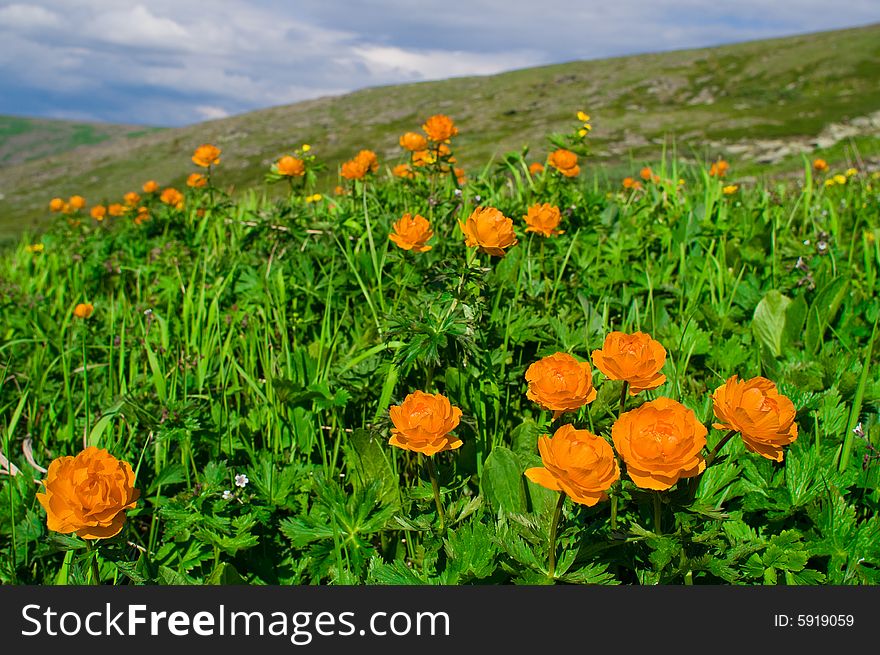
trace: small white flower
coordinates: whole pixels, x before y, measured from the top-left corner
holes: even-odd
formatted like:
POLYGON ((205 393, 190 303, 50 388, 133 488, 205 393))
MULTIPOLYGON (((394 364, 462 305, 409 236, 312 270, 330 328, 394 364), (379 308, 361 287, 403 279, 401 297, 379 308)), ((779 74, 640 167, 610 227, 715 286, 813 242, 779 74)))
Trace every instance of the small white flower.
POLYGON ((229 500, 233 498, 233 492, 229 490, 224 490, 222 496, 223 500, 229 500))
POLYGON ((858 424, 852 431, 856 436, 860 437, 864 437, 865 433, 861 423, 860 421, 858 424))
POLYGON ((247 475, 243 474, 239 474, 235 476, 235 485, 238 487, 244 488, 249 482, 247 475))
POLYGON ((460 188, 459 190, 458 188, 454 190, 454 196, 456 197, 460 197, 462 196, 462 192, 460 188))

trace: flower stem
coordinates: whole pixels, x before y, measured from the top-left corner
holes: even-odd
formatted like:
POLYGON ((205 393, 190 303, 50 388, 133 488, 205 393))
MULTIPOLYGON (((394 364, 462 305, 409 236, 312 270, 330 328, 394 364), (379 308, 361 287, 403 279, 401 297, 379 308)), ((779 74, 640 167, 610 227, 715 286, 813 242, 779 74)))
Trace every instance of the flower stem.
POLYGON ((100 574, 97 559, 97 550, 96 545, 94 545, 87 539, 85 539, 87 553, 90 563, 90 568, 89 583, 92 585, 100 585, 100 574))
POLYGON ((736 430, 731 430, 722 438, 711 452, 706 459, 706 467, 710 466, 721 450, 726 444, 737 432, 736 430))
POLYGON ((554 578, 556 563, 556 545, 557 531, 562 509, 566 496, 565 492, 560 491, 557 503, 555 508, 550 530, 549 549, 549 558, 548 577, 554 578))
POLYGON ((427 469, 431 480, 432 488, 440 525, 440 531, 441 533, 445 532, 445 517, 440 495, 440 488, 433 461, 431 456, 425 456, 427 469))
POLYGON ((654 531, 658 536, 662 535, 662 510, 660 492, 656 490, 653 494, 654 529, 654 531))
POLYGON ((624 381, 622 386, 619 407, 619 417, 624 413, 627 395, 629 384, 627 381, 624 381))
POLYGON ((612 494, 610 500, 611 513, 610 520, 610 528, 614 531, 617 527, 618 499, 617 494, 612 494))

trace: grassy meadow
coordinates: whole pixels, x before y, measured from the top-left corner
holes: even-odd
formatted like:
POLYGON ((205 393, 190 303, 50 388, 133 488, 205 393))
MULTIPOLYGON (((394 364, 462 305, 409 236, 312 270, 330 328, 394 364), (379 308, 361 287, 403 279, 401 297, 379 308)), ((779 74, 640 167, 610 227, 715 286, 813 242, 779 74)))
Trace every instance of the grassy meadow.
POLYGON ((262 171, 274 189, 228 189, 226 175, 238 165, 226 152, 208 168, 182 162, 195 177, 175 195, 141 189, 145 176, 131 178, 129 202, 96 220, 91 199, 79 210, 66 199, 44 233, 25 236, 0 259, 0 450, 0 583, 9 584, 826 584, 880 583, 880 453, 877 278, 880 271, 880 173, 863 168, 821 170, 805 157, 797 180, 742 184, 735 159, 725 171, 712 161, 685 163, 673 157, 632 167, 627 181, 591 175, 591 137, 570 112, 570 132, 552 135, 547 150, 564 147, 577 154, 579 171, 514 151, 460 178, 453 169, 459 136, 452 136, 448 152, 415 166, 408 151, 340 178, 335 194, 317 193, 314 186, 328 173, 320 142, 295 151, 303 174, 285 176, 277 164, 262 171), (576 503, 523 475, 542 463, 537 440, 568 423, 608 443, 618 417, 660 397, 675 400, 706 427, 705 470, 658 491, 634 484, 621 460, 620 476, 595 505, 576 503), (36 497, 51 461, 95 445, 132 466, 139 496, 114 537, 91 540, 47 528, 47 512, 36 497), (666 351, 662 383, 633 395, 590 363, 595 398, 558 416, 527 396, 526 370, 543 357, 564 352, 586 363, 612 331, 649 333, 666 351), (712 393, 731 376, 770 379, 796 409, 797 436, 777 462, 748 449, 739 436, 714 427, 712 393), (392 446, 390 410, 415 391, 442 395, 461 411, 457 447, 428 456, 392 446), (499 254, 465 245, 464 225, 477 207, 493 207, 512 220, 516 240, 499 254), (425 251, 403 250, 389 236, 406 213, 423 215, 433 231, 425 251), (527 230, 524 217, 536 202, 559 207, 562 220, 550 236, 527 230))

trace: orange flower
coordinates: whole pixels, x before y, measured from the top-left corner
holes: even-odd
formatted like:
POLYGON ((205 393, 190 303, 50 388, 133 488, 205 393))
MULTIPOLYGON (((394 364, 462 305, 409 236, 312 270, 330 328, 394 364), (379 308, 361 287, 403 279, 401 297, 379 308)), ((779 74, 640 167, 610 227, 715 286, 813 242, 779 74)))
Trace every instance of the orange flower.
POLYGON ((188 176, 186 183, 188 187, 193 188, 199 188, 203 187, 207 185, 207 179, 204 175, 197 173, 193 173, 188 176))
POLYGON ((776 385, 771 381, 762 377, 757 377, 741 382, 735 374, 712 393, 714 415, 721 421, 712 425, 717 429, 735 430, 740 433, 746 446, 749 450, 774 461, 782 461, 784 456, 783 447, 795 441, 798 435, 798 428, 795 419, 796 410, 791 400, 778 392, 776 385))
POLYGON ((645 181, 651 181, 654 176, 651 167, 643 167, 640 171, 640 177, 645 181))
POLYGON ((70 207, 74 210, 79 210, 84 208, 86 203, 85 199, 79 195, 74 195, 69 198, 68 203, 70 207))
POLYGON ((821 158, 816 158, 813 162, 813 169, 817 172, 826 172, 829 168, 827 161, 821 158))
POLYGON ((535 232, 545 237, 549 237, 565 233, 557 229, 562 217, 558 207, 548 203, 531 205, 524 219, 528 226, 525 232, 535 232))
POLYGON ((364 178, 368 171, 367 165, 364 162, 354 159, 343 163, 341 169, 341 176, 350 180, 355 180, 364 178))
POLYGON ((576 430, 573 425, 567 424, 558 428, 552 437, 545 435, 539 437, 538 446, 544 467, 532 467, 525 471, 526 477, 533 482, 551 490, 564 492, 575 502, 591 507, 608 498, 606 491, 619 479, 619 468, 612 448, 605 440, 585 430, 576 430))
POLYGON ((635 395, 644 390, 656 388, 665 382, 666 376, 660 373, 666 359, 666 352, 662 345, 647 334, 640 332, 629 334, 615 331, 608 334, 604 341, 603 348, 592 351, 592 362, 609 379, 626 381, 629 385, 629 395, 635 395))
POLYGON ((160 200, 164 203, 179 209, 183 207, 183 194, 171 186, 163 190, 160 196, 160 200))
POLYGON ((433 235, 433 231, 427 219, 418 214, 412 217, 409 213, 405 213, 398 221, 393 224, 393 232, 389 238, 402 249, 407 250, 412 250, 416 252, 426 252, 433 247, 425 244, 433 235))
POLYGON ((73 312, 74 316, 81 319, 87 319, 93 314, 94 308, 92 304, 88 303, 80 303, 75 306, 73 312))
POLYGON ((418 167, 433 164, 436 160, 435 154, 428 150, 413 151, 412 160, 413 165, 418 167))
POLYGON ((466 174, 463 168, 454 168, 453 172, 456 177, 456 181, 459 186, 463 186, 466 182, 466 174))
POLYGON ((50 211, 55 212, 59 212, 63 209, 66 204, 63 199, 57 197, 50 200, 49 207, 50 211))
POLYGON ((422 453, 428 456, 444 451, 459 448, 463 441, 450 434, 459 424, 462 412, 459 408, 452 406, 449 400, 441 394, 431 394, 420 391, 416 391, 406 396, 402 404, 391 407, 389 411, 391 420, 394 426, 391 431, 390 444, 403 449, 422 453))
POLYGON ((542 173, 544 170, 544 165, 539 162, 534 162, 529 165, 528 171, 529 169, 530 174, 535 175, 542 173))
POLYGON ((563 175, 567 177, 574 177, 578 175, 580 170, 577 160, 577 155, 569 150, 563 149, 558 149, 548 155, 548 164, 554 167, 563 175))
POLYGON ((147 208, 143 206, 138 208, 137 214, 134 219, 135 225, 140 225, 150 220, 149 212, 147 208))
POLYGON ((459 225, 466 238, 466 246, 470 247, 477 246, 482 251, 488 254, 501 257, 505 255, 505 249, 511 247, 517 243, 513 228, 513 221, 509 218, 504 216, 498 209, 491 207, 477 207, 463 224, 460 220, 459 225))
POLYGON ((149 180, 143 184, 142 189, 144 193, 155 193, 160 188, 157 182, 153 180, 149 180))
POLYGON ((126 205, 132 207, 137 206, 141 199, 140 195, 132 191, 124 194, 123 199, 126 205))
POLYGON ((278 174, 286 177, 303 176, 305 173, 305 166, 304 161, 292 156, 288 155, 280 158, 276 164, 276 170, 278 174))
POLYGON ((376 153, 370 150, 362 150, 355 156, 354 160, 362 163, 368 172, 373 172, 378 171, 379 165, 376 153))
POLYGON ((442 114, 439 114, 429 117, 422 127, 423 131, 427 134, 429 139, 434 142, 447 142, 452 137, 458 135, 458 130, 451 118, 442 114))
POLYGON ((624 189, 638 190, 642 188, 641 182, 638 181, 631 177, 627 177, 622 180, 622 185, 624 189))
POLYGON ((411 168, 408 164, 399 164, 392 169, 392 173, 395 177, 404 178, 413 178, 414 174, 411 168))
POLYGON ((98 221, 103 221, 107 213, 107 208, 102 205, 98 205, 91 208, 90 214, 93 218, 98 221))
POLYGON ((117 217, 124 215, 126 211, 126 207, 119 203, 113 203, 108 206, 107 211, 110 216, 117 217))
POLYGON ((341 185, 337 185, 334 189, 334 194, 337 195, 343 195, 346 193, 346 189, 342 186, 341 185))
POLYGON ((555 420, 565 412, 574 411, 596 399, 597 393, 593 385, 591 368, 588 362, 580 362, 570 354, 558 352, 532 363, 526 371, 525 378, 528 383, 527 398, 535 402, 543 408, 554 412, 553 419, 555 420))
POLYGON ((706 444, 707 429, 697 419, 693 411, 673 400, 661 397, 642 405, 634 410, 622 414, 612 427, 612 438, 615 448, 625 463, 628 475, 638 487, 653 490, 666 490, 672 487, 679 479, 693 477, 705 471, 706 463, 700 452, 706 444))
POLYGON ((36 494, 37 499, 47 512, 47 525, 50 530, 66 534, 73 532, 85 539, 101 539, 113 537, 121 531, 124 523, 126 510, 134 508, 140 492, 134 488, 135 475, 128 462, 118 460, 106 450, 90 446, 77 455, 57 458, 50 465, 43 484, 45 492, 36 494))
POLYGON ((221 150, 215 146, 210 144, 204 144, 197 147, 191 159, 198 166, 206 168, 220 163, 220 158, 221 150))
POLYGON ((414 151, 425 150, 427 147, 427 140, 423 135, 413 132, 408 132, 399 137, 399 142, 400 146, 409 151, 414 151))
POLYGON ((713 163, 710 167, 709 172, 709 176, 716 177, 723 177, 729 169, 729 163, 722 159, 717 160, 719 161, 713 163))

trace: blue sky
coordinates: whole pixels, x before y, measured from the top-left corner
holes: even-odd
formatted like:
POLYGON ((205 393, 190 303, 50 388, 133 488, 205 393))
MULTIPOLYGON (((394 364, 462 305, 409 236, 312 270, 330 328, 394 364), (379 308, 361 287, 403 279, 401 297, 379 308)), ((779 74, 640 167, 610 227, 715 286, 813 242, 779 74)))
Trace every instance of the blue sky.
POLYGON ((377 85, 495 72, 558 62, 713 45, 880 22, 880 0, 738 0, 731 2, 700 0, 579 0, 435 0, 431 2, 396 0, 195 1, 191 0, 51 0, 28 2, 0 1, 0 113, 150 125, 184 125, 252 110, 377 85))

